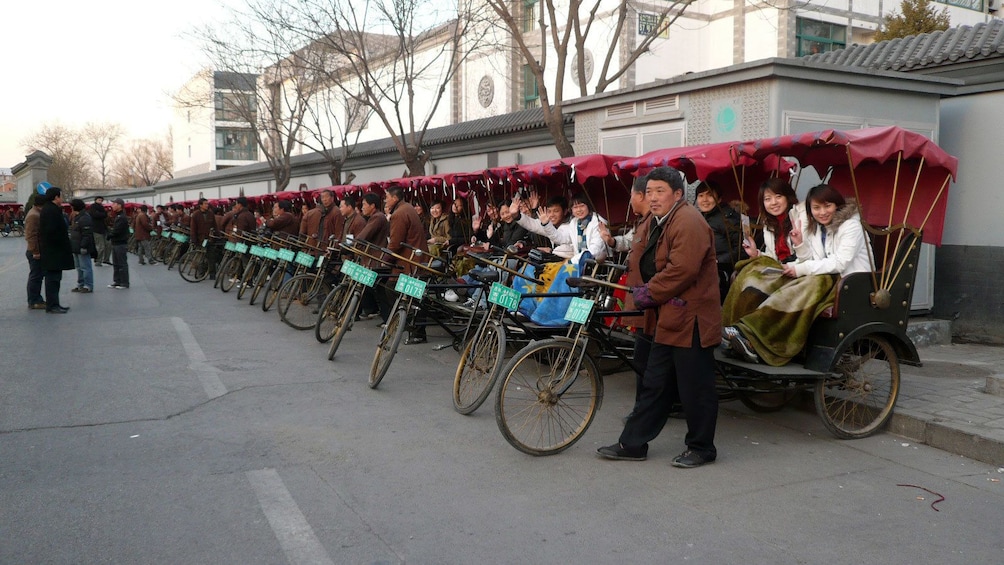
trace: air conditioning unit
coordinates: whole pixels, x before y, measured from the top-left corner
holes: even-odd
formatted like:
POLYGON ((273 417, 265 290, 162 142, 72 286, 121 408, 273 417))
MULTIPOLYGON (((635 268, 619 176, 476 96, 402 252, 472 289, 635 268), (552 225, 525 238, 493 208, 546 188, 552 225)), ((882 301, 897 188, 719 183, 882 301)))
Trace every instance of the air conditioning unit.
POLYGON ((988 12, 997 12, 1001 7, 1001 0, 987 0, 987 8, 988 12))

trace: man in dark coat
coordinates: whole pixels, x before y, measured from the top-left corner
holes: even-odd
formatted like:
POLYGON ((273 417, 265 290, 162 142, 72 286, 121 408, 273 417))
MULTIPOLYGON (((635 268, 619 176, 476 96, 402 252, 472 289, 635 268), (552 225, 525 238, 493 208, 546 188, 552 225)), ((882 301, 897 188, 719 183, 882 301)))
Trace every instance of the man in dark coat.
POLYGON ((123 199, 119 198, 113 201, 113 210, 115 214, 114 222, 107 235, 112 248, 113 272, 113 283, 108 286, 113 289, 128 289, 130 284, 127 257, 127 252, 129 236, 129 224, 124 207, 125 203, 123 199))
MULTIPOLYGON (((30 209, 24 217, 24 235, 27 246, 26 255, 29 265, 29 274, 27 284, 28 309, 45 309, 45 304, 42 293, 44 274, 40 264, 39 237, 39 216, 45 200, 44 194, 34 194, 35 198, 30 198, 30 209)), ((43 184, 48 187, 48 183, 40 183, 40 189, 43 193, 48 188, 43 188, 43 184)))
POLYGON ((104 198, 98 195, 89 208, 89 212, 94 224, 94 234, 95 242, 98 252, 94 259, 94 266, 101 266, 104 264, 110 264, 111 247, 107 240, 107 226, 108 214, 104 207, 104 198))
POLYGON ((70 228, 70 235, 71 249, 73 253, 77 269, 77 286, 71 291, 84 294, 93 292, 94 285, 92 263, 92 258, 96 256, 96 247, 93 236, 93 222, 82 200, 76 198, 71 200, 71 206, 74 212, 70 228))
POLYGON ((64 314, 70 309, 60 305, 59 297, 62 275, 62 271, 75 269, 68 232, 68 227, 61 207, 62 203, 61 188, 51 186, 46 193, 46 202, 41 209, 39 219, 39 233, 38 237, 40 256, 40 265, 44 275, 44 281, 46 304, 46 312, 64 314))

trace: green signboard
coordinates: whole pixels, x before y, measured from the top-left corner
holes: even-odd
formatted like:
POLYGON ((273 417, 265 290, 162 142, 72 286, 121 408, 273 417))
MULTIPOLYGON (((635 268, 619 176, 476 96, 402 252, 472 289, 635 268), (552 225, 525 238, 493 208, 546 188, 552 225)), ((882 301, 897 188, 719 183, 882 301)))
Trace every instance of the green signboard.
POLYGON ((588 319, 594 304, 593 301, 580 298, 572 298, 564 316, 565 320, 575 323, 584 324, 588 319))
POLYGON ((421 300, 425 294, 427 283, 419 279, 403 274, 398 277, 395 289, 398 292, 417 299, 421 300))
POLYGON ((494 282, 491 287, 488 299, 489 302, 501 306, 509 311, 515 311, 518 307, 521 297, 521 293, 498 282, 494 282))

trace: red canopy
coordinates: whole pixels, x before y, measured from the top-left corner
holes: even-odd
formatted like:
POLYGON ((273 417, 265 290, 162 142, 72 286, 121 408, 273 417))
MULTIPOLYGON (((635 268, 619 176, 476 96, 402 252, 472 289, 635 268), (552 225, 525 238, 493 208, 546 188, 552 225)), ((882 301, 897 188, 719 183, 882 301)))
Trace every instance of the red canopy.
POLYGON ((779 137, 737 144, 733 150, 740 157, 761 161, 771 156, 796 160, 801 167, 812 166, 823 179, 830 172, 827 182, 846 196, 857 196, 865 221, 872 225, 886 226, 904 223, 924 231, 924 242, 941 245, 949 182, 956 177, 958 161, 925 136, 893 126, 843 132, 831 130, 779 137))

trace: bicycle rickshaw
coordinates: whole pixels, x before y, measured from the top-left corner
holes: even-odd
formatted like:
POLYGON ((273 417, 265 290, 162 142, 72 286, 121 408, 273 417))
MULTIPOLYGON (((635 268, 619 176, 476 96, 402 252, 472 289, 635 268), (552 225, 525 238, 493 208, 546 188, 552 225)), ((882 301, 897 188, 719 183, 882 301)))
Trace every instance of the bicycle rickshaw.
MULTIPOLYGON (((691 182, 717 176, 726 192, 729 185, 748 203, 757 196, 743 193, 743 184, 774 174, 794 173, 793 187, 802 173, 810 168, 845 195, 857 197, 865 229, 871 234, 876 271, 851 275, 838 281, 835 302, 815 320, 802 353, 782 368, 749 363, 716 354, 721 396, 734 395, 756 411, 780 410, 798 391, 812 391, 817 411, 825 427, 838 438, 864 438, 882 429, 893 413, 899 390, 901 364, 920 365, 918 351, 906 333, 921 241, 940 245, 949 185, 956 173, 957 161, 924 136, 892 126, 844 132, 832 130, 747 142, 668 150, 617 163, 620 172, 643 174, 655 166, 668 165, 680 169, 691 182)), ((596 311, 620 285, 604 280, 584 280, 590 294, 566 315, 576 322, 568 337, 530 345, 516 353, 501 373, 505 376, 496 396, 496 420, 505 439, 517 449, 537 456, 558 453, 575 443, 587 429, 602 399, 602 382, 588 353, 589 331, 605 313, 596 311)))

